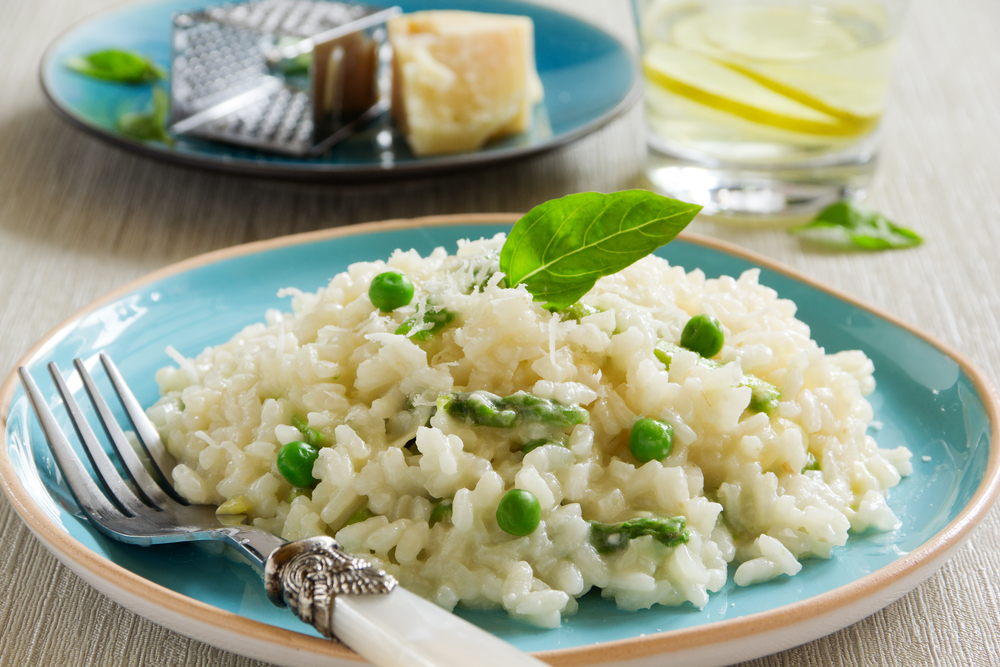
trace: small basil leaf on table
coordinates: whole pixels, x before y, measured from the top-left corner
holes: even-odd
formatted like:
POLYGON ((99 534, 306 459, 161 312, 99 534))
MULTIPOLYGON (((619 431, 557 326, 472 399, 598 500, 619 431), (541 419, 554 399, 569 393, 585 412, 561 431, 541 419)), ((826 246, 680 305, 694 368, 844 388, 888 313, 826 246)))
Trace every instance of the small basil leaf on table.
POLYGON ((923 243, 923 238, 915 232, 907 228, 897 225, 880 213, 866 208, 853 200, 841 200, 822 210, 812 222, 789 229, 790 233, 799 235, 812 240, 838 245, 852 245, 862 249, 873 250, 896 249, 914 247, 923 243))
POLYGON ((523 283, 538 302, 544 302, 547 309, 556 311, 568 308, 593 287, 599 278, 618 272, 672 240, 695 216, 702 207, 667 198, 648 191, 632 190, 609 194, 593 193, 574 194, 539 205, 530 211, 515 224, 501 251, 500 269, 506 276, 507 285, 512 287, 523 283))
POLYGON ((81 56, 73 56, 64 61, 67 67, 77 72, 91 77, 110 81, 135 84, 152 82, 165 78, 166 72, 159 66, 150 60, 136 53, 119 49, 108 49, 81 56))

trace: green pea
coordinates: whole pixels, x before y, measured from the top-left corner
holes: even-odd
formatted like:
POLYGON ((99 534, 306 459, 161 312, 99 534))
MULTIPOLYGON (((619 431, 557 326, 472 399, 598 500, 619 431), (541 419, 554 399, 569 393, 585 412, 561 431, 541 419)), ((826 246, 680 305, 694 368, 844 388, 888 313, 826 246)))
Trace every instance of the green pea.
POLYGON ((685 348, 695 352, 706 358, 713 357, 721 351, 724 343, 724 336, 721 325, 715 317, 705 314, 699 314, 690 319, 684 328, 681 336, 680 345, 685 348))
POLYGON ((408 277, 399 272, 390 271, 379 274, 372 280, 369 290, 369 297, 373 305, 385 312, 390 312, 398 308, 409 304, 414 296, 414 286, 408 277))
POLYGON ((297 487, 310 487, 316 484, 317 480, 312 476, 312 468, 318 457, 318 450, 304 441, 292 441, 282 446, 278 453, 276 460, 278 470, 288 482, 297 487))
POLYGON ((527 536, 538 528, 541 518, 541 510, 539 501, 535 495, 527 491, 519 489, 513 489, 505 494, 498 504, 496 516, 499 527, 506 533, 517 536, 527 536))
POLYGON ((644 463, 653 460, 660 460, 669 455, 672 449, 672 427, 667 423, 650 418, 643 418, 636 422, 631 431, 629 438, 629 448, 634 457, 639 461, 644 463))

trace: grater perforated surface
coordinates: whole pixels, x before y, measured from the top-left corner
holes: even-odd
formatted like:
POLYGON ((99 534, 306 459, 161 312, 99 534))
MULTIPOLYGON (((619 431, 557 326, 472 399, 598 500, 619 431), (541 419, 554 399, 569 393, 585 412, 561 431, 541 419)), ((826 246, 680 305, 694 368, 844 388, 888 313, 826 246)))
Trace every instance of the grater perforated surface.
MULTIPOLYGON (((173 38, 171 131, 178 133, 285 154, 305 156, 321 148, 325 151, 348 132, 341 131, 356 119, 339 115, 339 109, 327 110, 327 122, 321 124, 316 117, 315 92, 324 82, 316 82, 311 65, 307 74, 288 72, 289 57, 310 52, 314 44, 343 38, 348 33, 362 31, 377 44, 384 39, 384 31, 376 28, 399 9, 389 9, 320 0, 259 0, 252 2, 214 7, 175 16, 173 38)), ((377 90, 376 75, 370 84, 377 90)), ((354 64, 343 62, 345 70, 354 64)))

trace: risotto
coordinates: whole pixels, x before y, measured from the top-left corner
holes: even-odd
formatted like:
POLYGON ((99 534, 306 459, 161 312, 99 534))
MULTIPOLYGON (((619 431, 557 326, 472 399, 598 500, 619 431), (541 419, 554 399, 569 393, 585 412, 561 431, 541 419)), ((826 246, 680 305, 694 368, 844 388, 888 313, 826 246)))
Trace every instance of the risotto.
POLYGON ((873 365, 860 350, 826 354, 795 315, 795 305, 759 283, 757 270, 711 280, 650 255, 617 274, 602 278, 574 307, 556 314, 544 309, 523 286, 505 288, 498 264, 503 235, 460 243, 454 256, 440 247, 428 256, 398 250, 386 261, 355 263, 314 294, 288 288, 292 312, 268 311, 265 320, 189 360, 168 348, 177 365, 157 372, 162 398, 148 411, 178 463, 172 474, 178 491, 193 502, 214 504, 288 540, 325 534, 397 577, 401 584, 445 607, 503 608, 516 617, 551 628, 577 609, 577 598, 595 587, 625 610, 688 603, 700 607, 726 583, 730 563, 741 586, 799 572, 802 557, 826 558, 854 532, 894 529, 899 523, 886 502, 886 491, 911 471, 908 449, 881 450, 867 431, 873 415, 865 396, 874 390, 873 365), (410 303, 384 313, 368 294, 373 279, 389 271, 404 274, 415 287, 410 303), (721 350, 708 358, 679 344, 688 322, 702 314, 721 324, 721 350), (291 484, 277 459, 291 442, 315 446, 300 486, 291 484), (636 445, 639 421, 668 436, 667 447, 636 445), (535 516, 517 515, 518 503, 526 499, 535 516))

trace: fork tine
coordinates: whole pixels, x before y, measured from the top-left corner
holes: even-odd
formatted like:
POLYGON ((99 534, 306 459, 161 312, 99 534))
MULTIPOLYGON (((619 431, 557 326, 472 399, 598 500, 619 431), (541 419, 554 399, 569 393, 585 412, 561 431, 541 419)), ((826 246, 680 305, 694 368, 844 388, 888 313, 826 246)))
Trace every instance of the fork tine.
POLYGON ((139 497, 147 504, 161 510, 174 503, 149 474, 122 430, 81 359, 76 358, 74 364, 88 394, 97 411, 105 432, 110 440, 130 479, 137 488, 139 497))
POLYGON ((73 449, 33 379, 25 367, 19 367, 18 372, 27 395, 69 489, 77 503, 95 525, 103 526, 107 522, 124 518, 124 516, 104 495, 85 468, 73 449))
POLYGON ((173 459, 164 446, 157 430, 128 386, 120 372, 109 356, 101 352, 99 357, 138 435, 141 444, 159 477, 159 486, 175 501, 184 505, 190 504, 172 487, 171 474, 174 465, 173 459))
POLYGON ((53 362, 48 365, 48 369, 63 401, 73 426, 81 442, 107 498, 127 516, 134 516, 142 512, 144 504, 123 481, 86 419, 80 407, 62 377, 58 366, 53 362))

